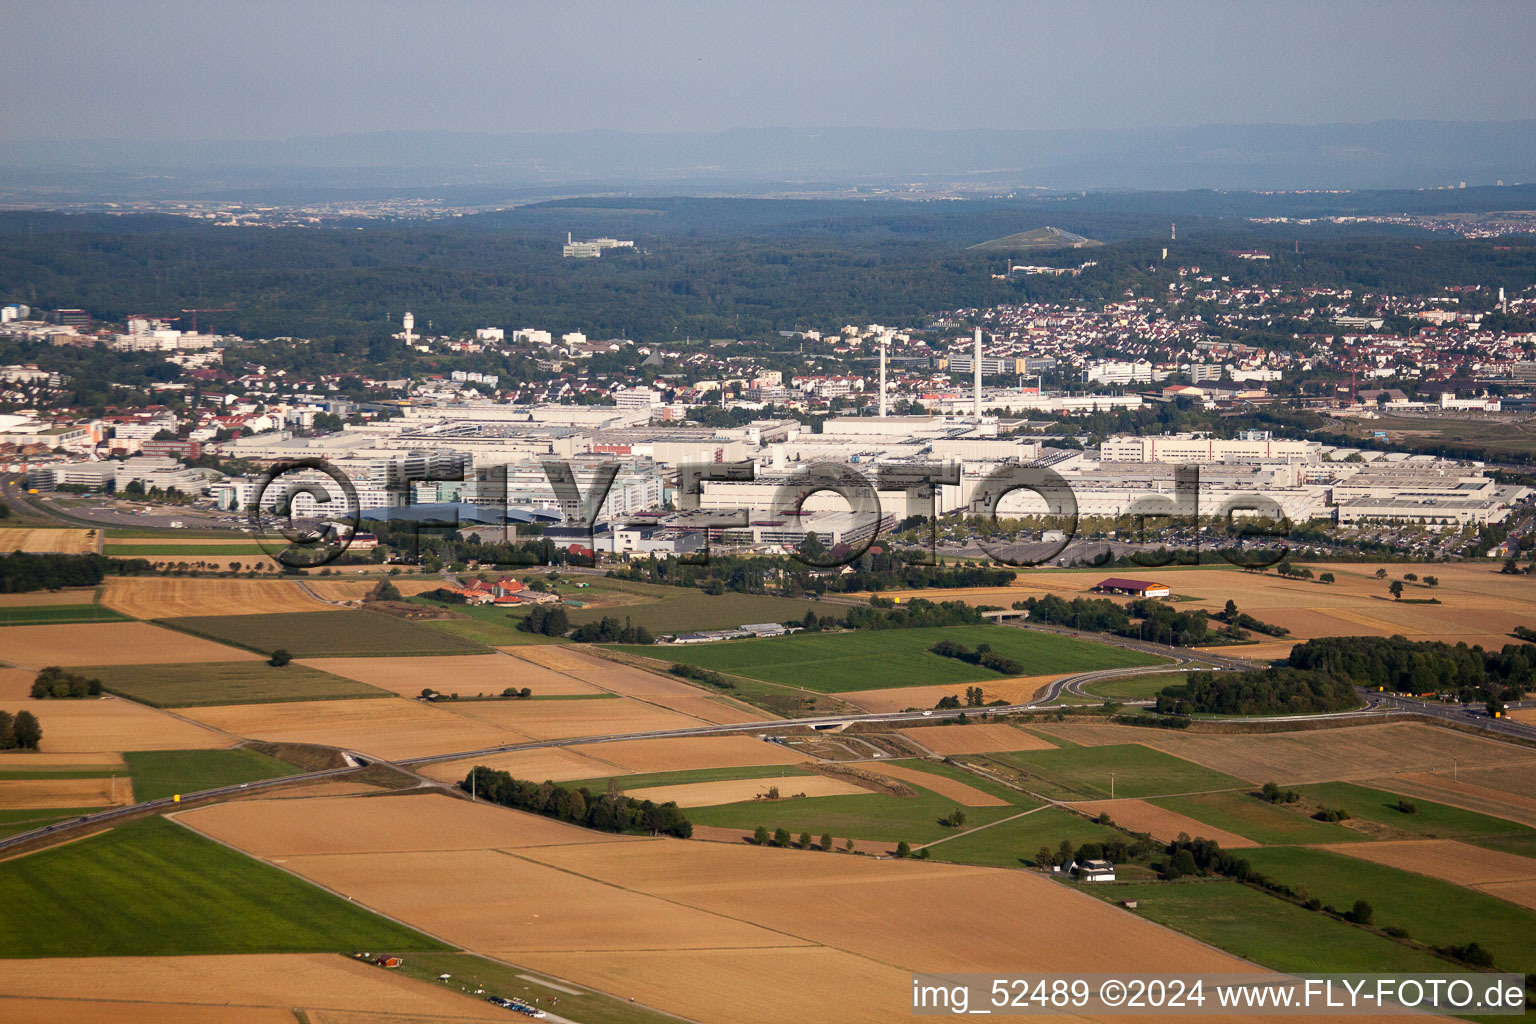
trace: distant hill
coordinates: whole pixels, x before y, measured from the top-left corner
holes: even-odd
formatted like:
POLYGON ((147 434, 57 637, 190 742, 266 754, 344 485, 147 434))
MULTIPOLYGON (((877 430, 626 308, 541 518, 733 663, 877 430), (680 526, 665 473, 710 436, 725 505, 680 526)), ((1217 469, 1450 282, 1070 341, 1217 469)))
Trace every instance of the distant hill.
POLYGON ((1047 226, 1013 234, 979 243, 968 247, 973 250, 1001 252, 1041 251, 1054 249, 1090 247, 1102 244, 1098 241, 1059 228, 1047 226))

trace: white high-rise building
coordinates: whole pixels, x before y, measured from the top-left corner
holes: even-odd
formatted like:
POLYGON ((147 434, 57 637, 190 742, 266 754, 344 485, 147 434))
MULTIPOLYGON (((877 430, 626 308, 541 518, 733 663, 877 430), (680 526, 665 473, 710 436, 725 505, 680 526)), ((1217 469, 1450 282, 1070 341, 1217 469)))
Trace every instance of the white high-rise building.
POLYGON ((408 311, 404 314, 403 321, 403 327, 404 339, 408 345, 415 341, 414 328, 415 321, 413 313, 408 311))

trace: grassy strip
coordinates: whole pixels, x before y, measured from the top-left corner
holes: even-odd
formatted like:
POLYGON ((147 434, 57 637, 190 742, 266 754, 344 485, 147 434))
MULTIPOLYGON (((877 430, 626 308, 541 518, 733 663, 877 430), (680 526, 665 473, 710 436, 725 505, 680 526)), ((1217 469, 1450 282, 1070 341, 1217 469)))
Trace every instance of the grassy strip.
POLYGON ((0 904, 8 909, 0 918, 0 957, 20 958, 349 951, 356 950, 445 951, 449 946, 382 918, 277 869, 204 838, 165 819, 152 816, 104 834, 0 863, 0 904))
POLYGON ((1050 798, 1069 801, 1120 798, 1142 798, 1185 793, 1246 788, 1246 782, 1137 743, 1116 745, 999 753, 990 756, 1024 771, 1032 777, 1024 785, 1050 798))
POLYGON ((1414 837, 1431 838, 1464 838, 1486 836, 1536 836, 1536 831, 1519 823, 1415 797, 1407 798, 1416 810, 1412 815, 1399 810, 1400 797, 1394 793, 1343 782, 1335 782, 1295 787, 1305 799, 1326 808, 1344 808, 1354 818, 1383 824, 1414 837))
POLYGON ((142 802, 166 797, 179 793, 190 793, 230 785, 296 774, 301 770, 295 766, 255 751, 243 749, 213 749, 209 750, 171 750, 126 752, 124 758, 132 775, 135 801, 142 802))
POLYGON ((1364 841, 1367 837, 1344 826, 1315 820, 1293 805, 1273 804, 1246 793, 1233 791, 1182 796, 1154 798, 1151 803, 1265 845, 1328 843, 1364 841))
POLYGON ((1112 826, 1100 825, 1080 815, 1055 807, 1047 808, 932 846, 929 855, 932 859, 965 864, 1015 868, 1035 865, 1038 851, 1044 845, 1054 854, 1064 839, 1070 841, 1074 848, 1088 842, 1100 842, 1125 836, 1112 826))
POLYGON ((132 621, 131 617, 104 606, 92 604, 73 605, 14 606, 0 607, 0 627, 9 626, 124 621, 132 621))
POLYGON ((297 701, 391 697, 391 692, 294 662, 280 668, 258 661, 221 663, 184 663, 149 665, 96 666, 79 669, 82 674, 101 679, 106 690, 151 706, 170 708, 297 701))
POLYGON ((162 625, 267 655, 280 648, 288 650, 294 658, 357 656, 415 656, 481 653, 486 649, 482 644, 431 628, 426 625, 370 610, 350 610, 172 618, 159 620, 162 625))

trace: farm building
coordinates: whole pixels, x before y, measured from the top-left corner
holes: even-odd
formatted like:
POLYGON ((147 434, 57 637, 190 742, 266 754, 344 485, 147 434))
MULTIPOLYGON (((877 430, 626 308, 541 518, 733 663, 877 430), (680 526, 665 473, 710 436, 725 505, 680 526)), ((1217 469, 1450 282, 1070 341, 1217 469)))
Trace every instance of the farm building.
POLYGON ((1168 585, 1158 582, 1112 577, 1103 580, 1092 589, 1100 593, 1123 594, 1141 598, 1152 598, 1169 597, 1172 591, 1168 585))
POLYGON ((1116 882, 1116 875, 1114 867, 1108 860, 1085 860, 1074 868, 1079 881, 1086 882, 1116 882))

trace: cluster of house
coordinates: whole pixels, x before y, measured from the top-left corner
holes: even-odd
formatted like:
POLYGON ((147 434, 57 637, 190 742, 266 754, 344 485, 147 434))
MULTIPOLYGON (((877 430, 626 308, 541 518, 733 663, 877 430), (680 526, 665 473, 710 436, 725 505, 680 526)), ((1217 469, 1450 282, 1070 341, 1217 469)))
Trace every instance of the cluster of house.
POLYGON ((446 586, 435 592, 435 596, 472 605, 495 605, 518 606, 534 604, 559 603, 562 599, 555 592, 536 590, 515 577, 506 576, 491 582, 476 579, 457 586, 446 586))

